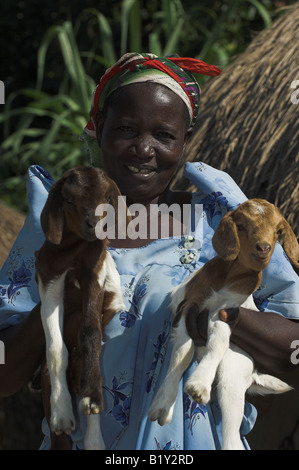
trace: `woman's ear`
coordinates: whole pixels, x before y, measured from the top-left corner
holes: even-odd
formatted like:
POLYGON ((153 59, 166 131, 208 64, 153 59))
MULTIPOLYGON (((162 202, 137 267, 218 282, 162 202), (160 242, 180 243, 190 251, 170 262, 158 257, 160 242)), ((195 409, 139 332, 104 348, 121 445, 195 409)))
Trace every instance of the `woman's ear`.
POLYGON ((240 248, 239 238, 236 225, 232 217, 232 212, 227 212, 224 216, 220 222, 214 234, 212 241, 213 246, 216 252, 225 260, 230 261, 235 260, 238 256, 240 248))
POLYGON ((185 133, 184 140, 184 150, 189 141, 193 133, 193 127, 189 127, 186 131, 185 133))
POLYGON ((99 147, 101 144, 101 140, 102 132, 104 124, 104 117, 102 112, 101 111, 97 111, 95 115, 95 119, 96 135, 97 140, 99 147))

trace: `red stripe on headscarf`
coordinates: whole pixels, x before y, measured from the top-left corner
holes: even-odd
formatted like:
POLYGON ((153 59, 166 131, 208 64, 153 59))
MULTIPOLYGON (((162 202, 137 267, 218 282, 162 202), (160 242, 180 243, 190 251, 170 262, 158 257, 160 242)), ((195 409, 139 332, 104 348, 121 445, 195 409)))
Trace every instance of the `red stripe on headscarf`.
POLYGON ((222 71, 219 67, 212 65, 206 63, 200 60, 191 58, 177 57, 179 58, 173 57, 169 57, 168 59, 185 70, 191 72, 189 73, 194 73, 212 76, 216 76, 221 75, 222 71))
POLYGON ((194 108, 195 108, 192 96, 188 90, 185 84, 179 76, 169 67, 165 64, 158 60, 146 58, 146 61, 142 64, 150 68, 157 69, 165 73, 175 80, 181 87, 184 91, 188 97, 192 110, 194 116, 194 108))

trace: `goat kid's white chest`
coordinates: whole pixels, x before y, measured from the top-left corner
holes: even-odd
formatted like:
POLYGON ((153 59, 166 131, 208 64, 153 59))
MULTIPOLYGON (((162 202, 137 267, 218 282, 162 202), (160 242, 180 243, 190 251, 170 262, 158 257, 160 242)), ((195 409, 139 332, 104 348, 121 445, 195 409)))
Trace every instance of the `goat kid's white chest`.
MULTIPOLYGON (((107 251, 106 255, 101 268, 98 274, 98 283, 100 287, 105 289, 105 291, 110 292, 115 292, 116 296, 121 295, 121 283, 119 274, 117 270, 113 259, 110 253, 107 251)), ((80 289, 80 284, 77 279, 75 282, 76 287, 80 289)), ((124 307, 123 302, 121 307, 124 307)))
MULTIPOLYGON (((116 312, 121 311, 127 309, 123 301, 120 277, 111 254, 107 251, 102 267, 98 275, 98 282, 99 286, 107 292, 114 293, 111 303, 110 308, 116 312)), ((80 285, 78 281, 74 281, 77 288, 80 288, 80 285)))
MULTIPOLYGON (((202 304, 202 310, 207 309, 212 317, 214 311, 215 312, 218 311, 223 308, 232 308, 241 306, 248 298, 248 294, 242 294, 230 290, 226 287, 225 287, 217 291, 212 291, 212 293, 202 304)), ((186 288, 190 281, 198 272, 194 272, 193 274, 182 283, 173 289, 171 293, 171 298, 170 307, 173 313, 176 314, 177 308, 180 303, 184 300, 188 301, 188 298, 186 294, 186 288)))
POLYGON ((213 291, 211 295, 204 301, 202 306, 203 310, 208 308, 209 313, 209 317, 211 318, 218 314, 219 310, 227 308, 233 308, 241 306, 245 302, 248 297, 248 294, 243 294, 229 290, 229 288, 225 287, 217 291, 213 291))

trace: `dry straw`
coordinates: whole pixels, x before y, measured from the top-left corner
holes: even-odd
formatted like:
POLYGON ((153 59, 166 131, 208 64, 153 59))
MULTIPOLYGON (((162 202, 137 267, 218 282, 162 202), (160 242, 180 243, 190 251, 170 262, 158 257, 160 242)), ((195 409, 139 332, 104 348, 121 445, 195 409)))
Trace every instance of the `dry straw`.
MULTIPOLYGON (((269 28, 259 34, 244 53, 217 78, 213 78, 208 84, 203 87, 199 118, 193 138, 188 147, 186 159, 190 161, 201 161, 227 172, 233 177, 248 197, 262 197, 277 205, 294 229, 295 233, 299 233, 299 105, 292 102, 291 97, 295 91, 290 85, 299 78, 299 3, 297 3, 269 28)), ((174 183, 177 189, 193 189, 183 177, 181 168, 174 183)))

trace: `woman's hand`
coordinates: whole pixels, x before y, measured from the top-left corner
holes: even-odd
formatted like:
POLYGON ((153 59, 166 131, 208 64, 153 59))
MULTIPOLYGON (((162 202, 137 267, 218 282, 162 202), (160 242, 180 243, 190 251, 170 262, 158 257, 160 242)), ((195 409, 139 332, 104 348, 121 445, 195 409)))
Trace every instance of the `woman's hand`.
POLYGON ((23 322, 19 325, 9 327, 4 330, 0 331, 0 340, 3 341, 5 350, 5 363, 0 365, 0 397, 5 397, 14 394, 23 387, 31 378, 38 367, 41 363, 45 353, 45 338, 40 316, 40 305, 38 304, 23 322))

